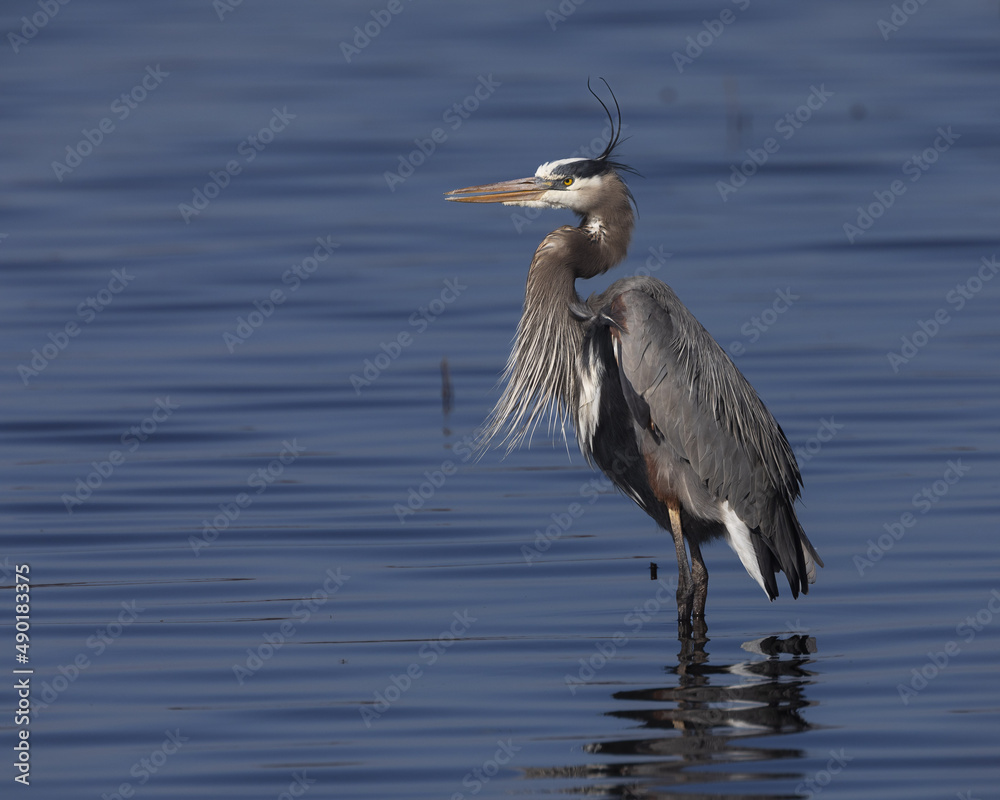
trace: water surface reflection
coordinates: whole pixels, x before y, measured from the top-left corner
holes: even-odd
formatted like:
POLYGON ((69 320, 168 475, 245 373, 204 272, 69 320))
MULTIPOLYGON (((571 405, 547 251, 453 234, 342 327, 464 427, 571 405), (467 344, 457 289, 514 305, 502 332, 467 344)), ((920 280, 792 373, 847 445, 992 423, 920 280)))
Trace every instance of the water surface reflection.
POLYGON ((762 738, 805 732, 813 727, 803 716, 803 710, 811 704, 806 689, 816 681, 815 638, 799 635, 785 637, 773 636, 744 644, 743 648, 766 657, 727 664, 711 664, 707 637, 680 637, 677 663, 663 670, 673 678, 670 684, 613 692, 607 716, 635 722, 634 730, 641 735, 586 744, 583 749, 598 760, 581 767, 527 770, 527 777, 584 779, 587 783, 574 789, 577 793, 627 797, 719 797, 719 793, 688 792, 678 795, 676 789, 714 784, 740 784, 741 788, 765 781, 789 785, 789 792, 756 794, 760 797, 788 797, 807 776, 790 764, 786 770, 774 770, 776 762, 807 758, 805 750, 759 743, 762 738), (751 764, 768 763, 767 771, 754 771, 751 764))

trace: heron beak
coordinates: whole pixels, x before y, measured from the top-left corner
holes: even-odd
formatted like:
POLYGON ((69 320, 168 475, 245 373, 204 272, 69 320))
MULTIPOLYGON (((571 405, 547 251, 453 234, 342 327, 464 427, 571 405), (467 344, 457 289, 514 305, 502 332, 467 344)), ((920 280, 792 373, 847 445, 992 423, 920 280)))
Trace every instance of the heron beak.
POLYGON ((464 188, 445 193, 445 199, 460 202, 487 203, 516 203, 520 201, 536 200, 551 188, 532 177, 464 188))

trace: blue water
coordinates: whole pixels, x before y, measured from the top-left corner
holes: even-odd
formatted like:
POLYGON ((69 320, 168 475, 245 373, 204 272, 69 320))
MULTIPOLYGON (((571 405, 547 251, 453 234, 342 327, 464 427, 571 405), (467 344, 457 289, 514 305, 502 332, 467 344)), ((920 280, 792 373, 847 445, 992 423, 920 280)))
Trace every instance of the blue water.
POLYGON ((19 0, 0 15, 0 228, 4 506, 1 548, 4 787, 36 797, 499 797, 503 796, 941 798, 997 796, 998 492, 998 264, 1000 32, 995 4, 926 2, 893 22, 891 4, 715 3, 358 3, 71 2, 56 9, 19 0), (626 126, 621 158, 643 174, 629 179, 641 212, 629 262, 582 293, 642 270, 669 282, 755 385, 797 450, 805 484, 800 520, 827 563, 809 596, 769 603, 726 547, 709 548, 708 642, 676 639, 671 540, 583 463, 572 437, 538 431, 532 448, 471 459, 468 443, 491 408, 520 310, 526 268, 537 242, 569 214, 444 203, 445 190, 531 174, 540 162, 602 147, 607 122, 585 85, 601 75, 615 88, 626 126), (31 570, 29 662, 16 664, 14 574, 20 564, 31 570), (31 724, 16 721, 15 669, 31 669, 31 724), (15 784, 14 746, 30 731, 30 790, 15 784), (442 409, 442 360, 453 391, 442 409))

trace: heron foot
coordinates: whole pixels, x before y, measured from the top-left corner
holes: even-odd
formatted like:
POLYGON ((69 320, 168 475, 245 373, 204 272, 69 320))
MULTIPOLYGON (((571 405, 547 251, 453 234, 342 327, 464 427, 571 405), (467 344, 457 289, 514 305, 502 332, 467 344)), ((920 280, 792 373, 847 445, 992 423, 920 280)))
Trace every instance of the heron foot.
POLYGON ((678 617, 678 640, 685 641, 691 640, 699 642, 707 641, 707 624, 703 616, 696 615, 686 618, 678 617))

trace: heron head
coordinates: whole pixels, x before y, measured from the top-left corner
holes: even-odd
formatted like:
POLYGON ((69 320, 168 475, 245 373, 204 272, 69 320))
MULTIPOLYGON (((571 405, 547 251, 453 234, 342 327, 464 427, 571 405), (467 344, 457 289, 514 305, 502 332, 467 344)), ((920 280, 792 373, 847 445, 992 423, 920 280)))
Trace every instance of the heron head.
POLYGON ((580 157, 565 158, 541 164, 531 177, 459 189, 446 193, 445 199, 458 202, 493 203, 541 208, 568 208, 583 217, 610 202, 620 202, 623 197, 626 206, 634 200, 619 172, 636 172, 632 168, 612 159, 613 152, 621 142, 621 113, 615 98, 618 115, 616 131, 615 121, 607 107, 591 89, 591 93, 598 99, 611 121, 611 136, 603 152, 594 158, 580 157))
POLYGON ((543 208, 566 208, 584 216, 601 205, 613 190, 619 190, 623 183, 614 168, 619 165, 602 159, 566 158, 541 164, 532 177, 464 188, 447 193, 445 199, 460 202, 491 203, 543 208))

